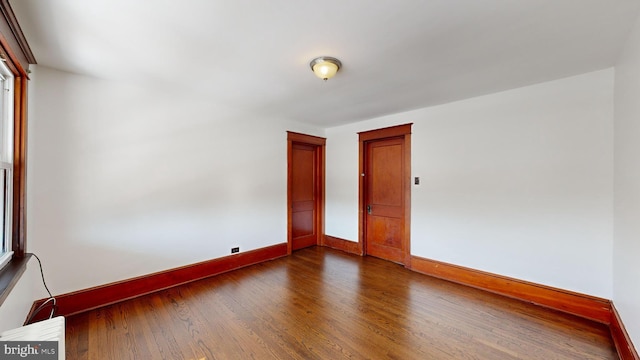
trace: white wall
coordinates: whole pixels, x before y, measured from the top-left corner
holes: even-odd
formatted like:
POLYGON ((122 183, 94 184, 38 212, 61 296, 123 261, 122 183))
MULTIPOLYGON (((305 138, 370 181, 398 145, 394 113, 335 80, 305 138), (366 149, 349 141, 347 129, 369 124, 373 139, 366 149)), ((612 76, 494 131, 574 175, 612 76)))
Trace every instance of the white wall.
POLYGON ((412 215, 411 234, 412 254, 539 283, 608 298, 612 296, 613 158, 613 69, 601 71, 462 101, 393 115, 355 124, 327 129, 327 180, 326 233, 357 242, 358 131, 412 122, 412 174, 421 177, 421 185, 412 187, 412 215))
MULTIPOLYGON (((48 296, 45 291, 42 282, 37 261, 32 257, 28 263, 25 271, 0 307, 0 332, 15 328, 22 326, 29 312, 32 305, 35 300, 45 298, 48 296)), ((46 311, 50 310, 48 307, 46 311)))
MULTIPOLYGON (((37 67, 32 75, 29 124, 28 215, 29 250, 43 257, 51 290, 59 294, 226 255, 233 245, 245 251, 286 241, 286 129, 327 137, 326 234, 357 241, 358 132, 413 121, 412 156, 413 176, 421 176, 422 184, 412 188, 412 254, 607 298, 612 298, 613 258, 613 69, 605 70, 467 100, 323 130, 280 119, 265 119, 215 104, 207 97, 149 84, 118 83, 37 67)), ((625 294, 616 286, 616 304, 624 316, 637 320, 636 294, 625 294)), ((633 242, 621 243, 616 233, 616 269, 634 264, 619 259, 629 255, 633 242)), ((633 108, 632 101, 616 101, 617 126, 638 113, 621 116, 620 108, 633 108)), ((616 276, 616 282, 631 287, 623 276, 616 276)), ((618 83, 615 95, 624 90, 618 83)), ((616 207, 616 222, 622 215, 616 207)))
POLYGON ((232 247, 239 245, 241 252, 286 242, 286 129, 323 136, 322 130, 282 120, 262 118, 215 104, 215 99, 158 84, 117 83, 63 72, 37 66, 32 74, 29 122, 28 217, 29 251, 37 253, 46 262, 52 292, 59 294, 227 255, 232 247))
POLYGON ((639 18, 616 65, 615 76, 615 199, 614 226, 614 251, 613 297, 614 303, 637 349, 640 344, 640 18, 639 18))

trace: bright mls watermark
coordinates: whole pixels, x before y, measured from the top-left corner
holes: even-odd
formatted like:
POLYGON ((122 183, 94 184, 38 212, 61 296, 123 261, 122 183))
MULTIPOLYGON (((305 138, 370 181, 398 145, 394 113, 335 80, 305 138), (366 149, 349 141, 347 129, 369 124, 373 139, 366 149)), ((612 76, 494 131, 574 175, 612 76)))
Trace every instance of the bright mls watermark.
POLYGON ((0 360, 28 359, 35 360, 58 360, 58 341, 0 341, 0 360))

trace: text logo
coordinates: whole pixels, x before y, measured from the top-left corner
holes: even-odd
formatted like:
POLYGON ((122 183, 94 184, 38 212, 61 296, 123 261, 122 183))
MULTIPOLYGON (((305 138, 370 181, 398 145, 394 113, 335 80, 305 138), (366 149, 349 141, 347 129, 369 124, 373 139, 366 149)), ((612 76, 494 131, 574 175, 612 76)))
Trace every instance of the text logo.
POLYGON ((58 341, 0 341, 0 360, 19 360, 23 359, 38 360, 58 360, 58 341))

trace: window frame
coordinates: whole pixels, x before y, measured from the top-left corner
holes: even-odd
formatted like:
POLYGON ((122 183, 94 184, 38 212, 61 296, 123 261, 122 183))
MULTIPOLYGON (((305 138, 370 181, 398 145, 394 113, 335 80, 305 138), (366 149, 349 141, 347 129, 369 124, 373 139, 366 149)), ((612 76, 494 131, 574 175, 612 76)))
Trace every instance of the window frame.
POLYGON ((12 158, 13 162, 12 177, 12 192, 11 196, 12 200, 11 221, 11 248, 14 257, 24 258, 26 247, 25 235, 26 229, 25 217, 26 187, 26 101, 27 94, 26 89, 26 83, 27 79, 26 72, 20 65, 20 63, 16 63, 11 55, 11 51, 7 49, 6 40, 1 32, 0 35, 0 60, 4 62, 9 70, 13 75, 13 150, 12 158))
POLYGON ((13 76, 14 97, 13 104, 13 160, 12 197, 11 236, 12 258, 3 269, 0 269, 0 306, 23 272, 30 255, 26 253, 27 244, 26 239, 26 161, 27 139, 27 98, 28 68, 30 64, 36 64, 36 61, 17 20, 8 0, 0 0, 0 56, 13 76))
POLYGON ((0 62, 0 89, 1 93, 0 112, 0 172, 0 185, 0 189, 4 207, 0 221, 0 231, 2 231, 2 248, 0 254, 0 270, 11 260, 13 253, 12 229, 13 219, 12 215, 13 211, 13 153, 13 119, 14 91, 13 82, 14 78, 13 74, 3 62, 0 62))

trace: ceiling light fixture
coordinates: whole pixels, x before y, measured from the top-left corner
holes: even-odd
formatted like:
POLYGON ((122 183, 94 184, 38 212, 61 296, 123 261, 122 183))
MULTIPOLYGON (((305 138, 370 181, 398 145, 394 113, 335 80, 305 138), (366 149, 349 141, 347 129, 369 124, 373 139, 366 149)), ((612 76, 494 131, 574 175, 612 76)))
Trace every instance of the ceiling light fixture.
POLYGON ((341 62, 337 59, 332 57, 325 56, 321 56, 312 60, 310 63, 310 67, 316 76, 326 81, 334 76, 342 66, 341 62))

